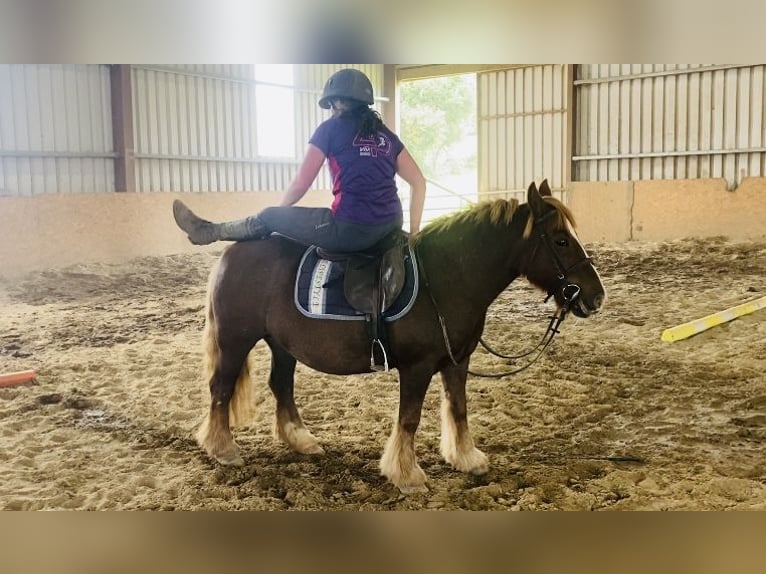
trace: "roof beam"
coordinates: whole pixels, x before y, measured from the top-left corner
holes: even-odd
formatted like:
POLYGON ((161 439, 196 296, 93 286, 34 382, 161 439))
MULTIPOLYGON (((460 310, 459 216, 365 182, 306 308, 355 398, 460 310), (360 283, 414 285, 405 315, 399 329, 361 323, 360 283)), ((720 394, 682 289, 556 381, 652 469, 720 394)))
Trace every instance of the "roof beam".
POLYGON ((521 67, 527 66, 528 64, 523 65, 519 64, 430 64, 426 65, 397 65, 397 81, 403 81, 429 78, 443 76, 472 73, 521 67))

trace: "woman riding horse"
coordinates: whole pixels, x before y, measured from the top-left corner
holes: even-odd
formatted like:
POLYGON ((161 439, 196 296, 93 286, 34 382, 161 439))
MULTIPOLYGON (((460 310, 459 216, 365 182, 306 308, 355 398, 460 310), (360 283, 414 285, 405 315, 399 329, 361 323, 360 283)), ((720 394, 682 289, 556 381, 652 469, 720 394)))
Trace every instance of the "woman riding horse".
POLYGON ((333 252, 353 252, 369 248, 394 231, 402 228, 403 215, 395 180, 397 174, 410 184, 410 234, 415 235, 420 227, 426 187, 425 180, 418 166, 395 133, 385 126, 377 112, 368 107, 374 102, 372 84, 365 74, 356 69, 346 68, 335 73, 327 81, 319 102, 320 107, 332 110, 332 117, 321 124, 311 137, 306 154, 294 180, 290 183, 279 207, 267 208, 259 214, 237 221, 214 223, 199 218, 181 202, 176 200, 173 206, 175 220, 193 244, 207 244, 221 240, 237 241, 261 238, 275 232, 306 245, 315 245, 333 252), (330 208, 309 208, 292 206, 303 197, 314 181, 326 158, 332 175, 334 200, 330 208))

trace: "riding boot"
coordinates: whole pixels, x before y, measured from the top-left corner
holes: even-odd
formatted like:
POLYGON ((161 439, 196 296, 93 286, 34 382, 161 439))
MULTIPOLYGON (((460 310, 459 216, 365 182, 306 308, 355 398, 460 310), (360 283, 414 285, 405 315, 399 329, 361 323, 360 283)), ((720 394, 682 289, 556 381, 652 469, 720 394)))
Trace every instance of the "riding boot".
POLYGON ((228 241, 239 241, 262 238, 268 236, 270 232, 258 216, 252 216, 239 220, 229 222, 215 223, 200 218, 179 200, 175 200, 173 204, 173 212, 176 223, 182 230, 186 232, 190 241, 197 245, 204 245, 223 240, 228 241))

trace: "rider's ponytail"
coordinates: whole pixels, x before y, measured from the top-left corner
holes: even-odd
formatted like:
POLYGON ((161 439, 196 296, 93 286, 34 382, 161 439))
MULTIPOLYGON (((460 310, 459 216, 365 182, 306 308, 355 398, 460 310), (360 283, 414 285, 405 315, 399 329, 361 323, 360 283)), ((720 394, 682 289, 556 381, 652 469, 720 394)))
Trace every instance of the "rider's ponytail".
POLYGON ((367 105, 359 102, 351 101, 353 107, 344 113, 348 114, 353 118, 357 132, 363 137, 374 137, 383 125, 382 119, 379 113, 371 108, 367 105))

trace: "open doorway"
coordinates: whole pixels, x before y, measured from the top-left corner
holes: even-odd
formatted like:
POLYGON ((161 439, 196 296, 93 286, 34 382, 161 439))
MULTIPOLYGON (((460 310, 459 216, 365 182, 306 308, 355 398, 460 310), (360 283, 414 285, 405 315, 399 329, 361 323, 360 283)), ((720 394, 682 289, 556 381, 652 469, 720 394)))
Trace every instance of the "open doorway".
POLYGON ((408 149, 420 166, 428 181, 428 186, 422 224, 478 201, 478 189, 477 96, 476 73, 465 74, 404 81, 399 85, 400 125, 400 135, 408 149))

